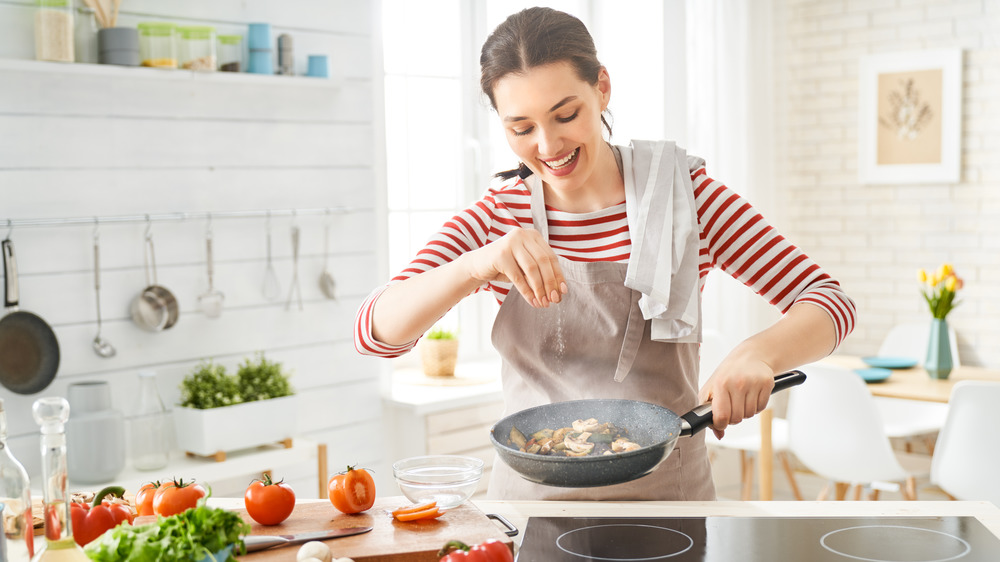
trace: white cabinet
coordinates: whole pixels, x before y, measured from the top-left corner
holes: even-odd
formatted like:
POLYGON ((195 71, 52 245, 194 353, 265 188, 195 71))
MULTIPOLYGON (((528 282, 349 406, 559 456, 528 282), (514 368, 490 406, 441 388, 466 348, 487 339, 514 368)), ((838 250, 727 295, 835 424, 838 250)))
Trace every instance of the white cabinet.
POLYGON ((481 458, 485 463, 484 475, 474 498, 484 498, 494 458, 494 451, 489 438, 489 432, 493 424, 501 418, 504 409, 499 377, 500 364, 493 362, 458 365, 455 375, 460 378, 470 373, 481 375, 476 384, 456 385, 435 384, 431 379, 424 384, 414 384, 413 371, 397 371, 390 393, 385 399, 384 405, 390 428, 390 460, 394 461, 413 456, 436 454, 453 454, 481 458))

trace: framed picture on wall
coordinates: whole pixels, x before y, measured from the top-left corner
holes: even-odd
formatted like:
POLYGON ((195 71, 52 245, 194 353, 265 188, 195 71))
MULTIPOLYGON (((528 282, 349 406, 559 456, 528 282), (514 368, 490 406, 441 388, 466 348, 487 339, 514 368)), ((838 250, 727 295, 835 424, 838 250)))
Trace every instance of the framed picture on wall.
POLYGON ((862 183, 874 184, 895 183, 957 183, 961 177, 962 49, 943 49, 866 55, 860 60, 859 93, 859 178, 862 183))

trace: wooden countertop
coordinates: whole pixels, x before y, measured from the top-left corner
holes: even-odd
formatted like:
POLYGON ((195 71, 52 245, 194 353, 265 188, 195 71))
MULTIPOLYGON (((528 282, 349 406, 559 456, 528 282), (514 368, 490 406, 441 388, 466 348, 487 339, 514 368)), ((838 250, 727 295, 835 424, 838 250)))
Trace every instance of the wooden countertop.
POLYGON ((527 518, 534 516, 567 517, 578 516, 637 517, 695 517, 718 516, 751 517, 848 517, 871 516, 974 516, 1000 538, 1000 508, 989 502, 941 501, 883 501, 867 502, 843 501, 839 502, 795 501, 744 502, 730 501, 706 502, 582 502, 538 501, 499 501, 481 500, 473 502, 483 513, 503 516, 519 529, 519 534, 513 538, 516 545, 520 546, 527 518))

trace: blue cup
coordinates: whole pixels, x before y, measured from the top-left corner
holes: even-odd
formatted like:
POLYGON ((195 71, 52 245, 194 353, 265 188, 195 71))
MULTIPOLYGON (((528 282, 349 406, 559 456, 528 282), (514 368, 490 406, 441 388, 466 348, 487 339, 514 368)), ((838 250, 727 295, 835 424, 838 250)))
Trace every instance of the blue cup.
POLYGON ((270 75, 274 74, 273 65, 273 58, 271 50, 251 50, 249 54, 248 67, 247 72, 257 74, 270 75))
POLYGON ((327 55, 309 55, 306 75, 311 77, 328 78, 329 76, 329 64, 327 55))
POLYGON ((252 23, 248 25, 247 46, 249 50, 265 49, 272 50, 271 29, 270 24, 264 23, 252 23))

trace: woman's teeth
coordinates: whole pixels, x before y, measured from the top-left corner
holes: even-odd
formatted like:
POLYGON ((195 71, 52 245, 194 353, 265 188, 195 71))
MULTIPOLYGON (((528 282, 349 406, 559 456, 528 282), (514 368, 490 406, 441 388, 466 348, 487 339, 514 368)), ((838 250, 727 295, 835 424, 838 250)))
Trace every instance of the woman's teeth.
POLYGON ((557 170, 566 166, 573 161, 578 154, 579 150, 579 147, 563 158, 556 161, 543 161, 545 165, 552 169, 557 170))

